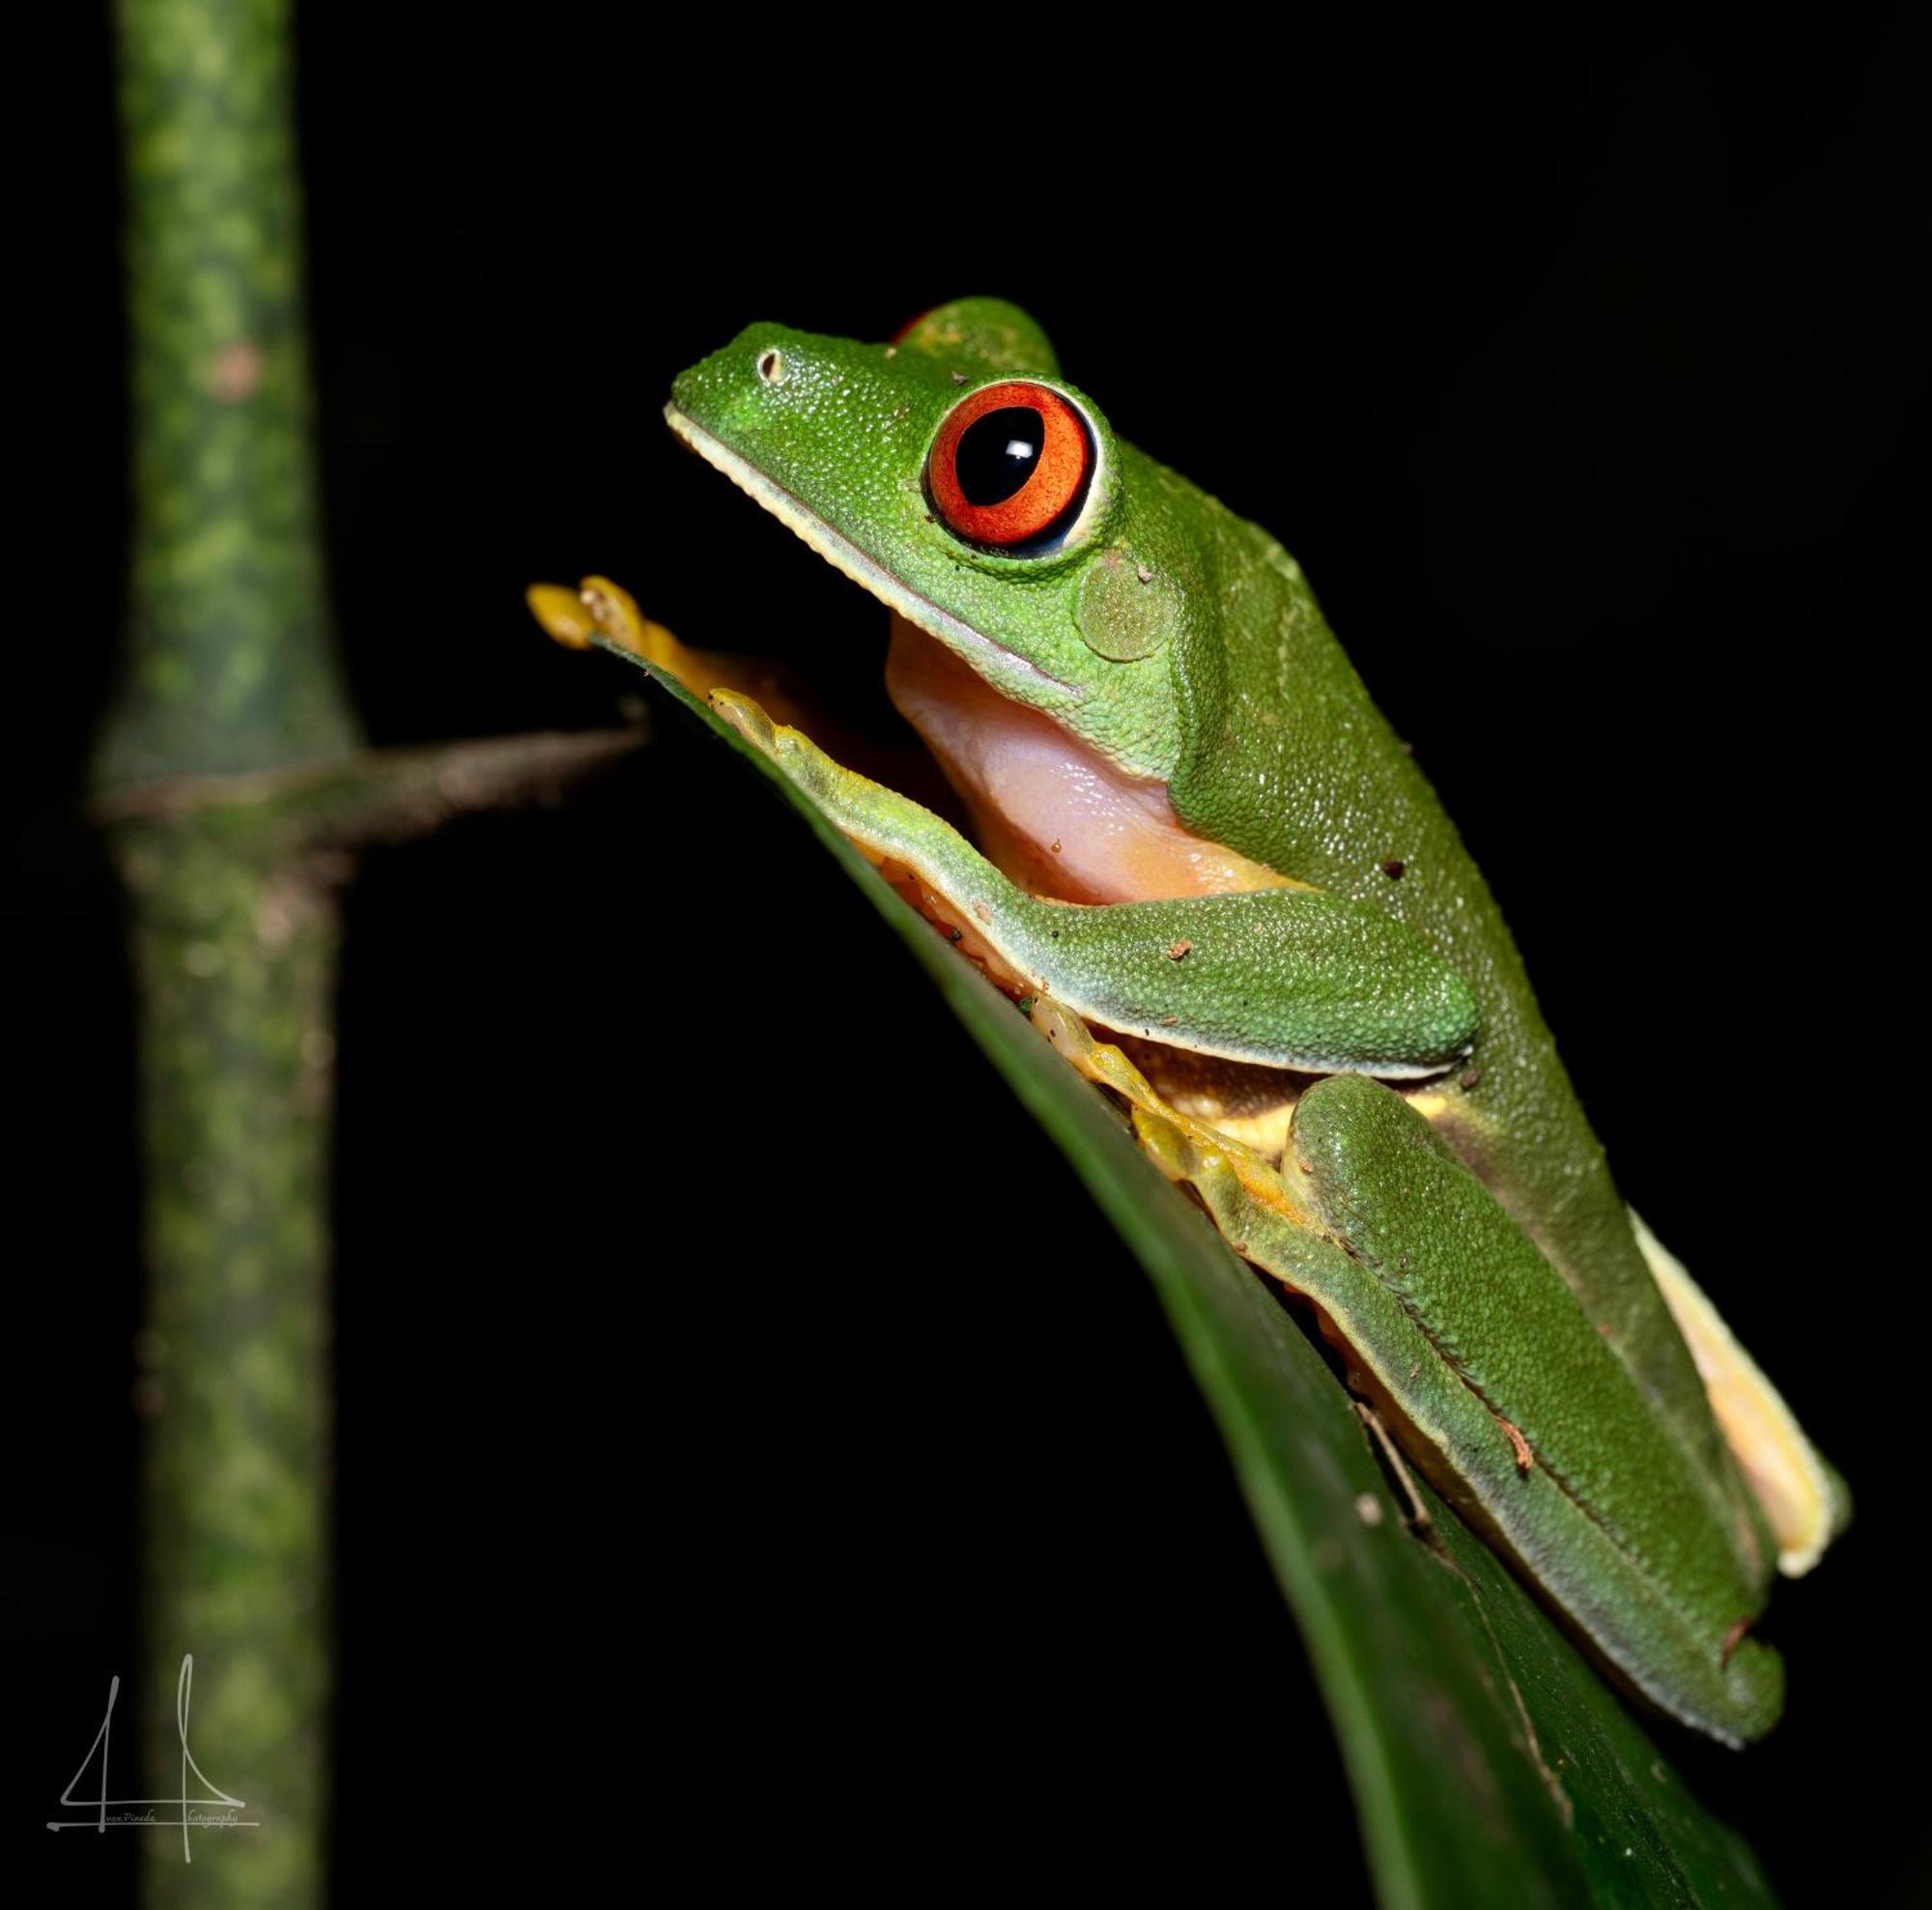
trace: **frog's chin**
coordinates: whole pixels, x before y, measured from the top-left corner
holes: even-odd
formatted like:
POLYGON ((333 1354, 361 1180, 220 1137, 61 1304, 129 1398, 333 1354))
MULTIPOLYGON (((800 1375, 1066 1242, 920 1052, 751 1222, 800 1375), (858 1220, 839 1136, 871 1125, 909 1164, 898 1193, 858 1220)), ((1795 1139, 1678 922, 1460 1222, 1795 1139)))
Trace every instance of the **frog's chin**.
POLYGON ((813 512, 802 500, 673 405, 665 406, 666 420, 678 439, 787 527, 827 562, 893 611, 953 650, 1002 693, 1027 703, 1048 706, 1080 700, 1082 691, 1044 671, 912 589, 813 512))

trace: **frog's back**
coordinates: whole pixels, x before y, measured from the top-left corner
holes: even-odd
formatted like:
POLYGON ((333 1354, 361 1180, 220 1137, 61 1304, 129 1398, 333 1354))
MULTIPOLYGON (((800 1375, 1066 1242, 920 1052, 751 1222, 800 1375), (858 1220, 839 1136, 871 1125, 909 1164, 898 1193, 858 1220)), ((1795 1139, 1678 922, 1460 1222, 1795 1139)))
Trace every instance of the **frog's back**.
POLYGON ((1429 783, 1380 713, 1328 626, 1297 564, 1271 536, 1208 499, 1208 529, 1197 545, 1204 600, 1216 607, 1219 624, 1196 626, 1171 656, 1190 747, 1170 786, 1176 810, 1187 827, 1292 877, 1392 912, 1464 978, 1482 1009, 1483 1025, 1468 1064, 1415 1093, 1417 1104, 1544 1249, 1699 1467, 1714 1509, 1736 1533, 1741 1550, 1771 1566, 1758 1515, 1717 1427, 1696 1367, 1638 1247, 1626 1209, 1544 1022, 1520 955, 1492 893, 1429 783))

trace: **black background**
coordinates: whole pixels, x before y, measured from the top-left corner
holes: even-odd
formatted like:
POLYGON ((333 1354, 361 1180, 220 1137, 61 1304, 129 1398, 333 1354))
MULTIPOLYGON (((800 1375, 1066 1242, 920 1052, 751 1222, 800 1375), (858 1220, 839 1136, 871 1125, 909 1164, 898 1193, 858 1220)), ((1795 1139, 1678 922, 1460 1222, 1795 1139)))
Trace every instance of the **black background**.
MULTIPOLYGON (((607 724, 635 685, 615 663, 554 649, 520 608, 526 582, 609 570, 691 641, 781 652, 873 697, 884 614, 673 444, 656 415, 671 375, 757 317, 868 337, 951 296, 991 290, 1029 305, 1121 433, 1282 535, 1492 880, 1625 1191, 1713 1292, 1859 1491, 1859 1525, 1821 1571, 1775 1603, 1793 1695, 1775 1738, 1741 1758, 1665 1731, 1690 1780, 1747 1831, 1791 1900, 1906 1901, 1931 1883, 1912 1776, 1925 1690, 1914 1529, 1924 1252, 1914 1215, 1919 1064, 1918 516, 1906 502, 1924 420, 1922 64, 1901 9, 1776 32, 1671 9, 1523 37, 1317 44, 1294 20, 1212 46, 1107 17, 880 24, 739 14, 686 42, 637 11, 548 6, 510 23, 334 0, 302 23, 301 105, 325 487, 342 647, 370 735, 381 744, 607 724)), ((584 1891, 592 1874, 920 1895, 939 1884, 1365 1890, 1347 1801, 1298 1642, 1142 1275, 897 949, 752 780, 659 707, 654 748, 556 812, 477 820, 368 861, 348 903, 338 1175, 341 1651, 339 1883, 584 1891)), ((75 8, 41 66, 58 101, 20 242, 46 355, 15 365, 33 539, 17 569, 7 932, 14 1096, 15 1524, 13 1851, 64 1900, 121 1900, 129 1852, 38 1830, 132 1650, 130 1337, 138 1307, 126 984, 113 882, 72 812, 110 664, 124 512, 107 32, 75 8)))

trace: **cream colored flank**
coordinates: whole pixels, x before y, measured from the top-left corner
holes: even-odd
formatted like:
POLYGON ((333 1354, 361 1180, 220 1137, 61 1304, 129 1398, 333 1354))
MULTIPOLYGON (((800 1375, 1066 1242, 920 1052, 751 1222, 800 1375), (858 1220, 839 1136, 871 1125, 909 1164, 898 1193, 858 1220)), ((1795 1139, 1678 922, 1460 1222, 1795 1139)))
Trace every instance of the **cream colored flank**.
POLYGON ((1692 1354, 1719 1427, 1765 1511, 1779 1548, 1779 1568, 1786 1576, 1802 1576, 1815 1565, 1841 1523, 1846 1509, 1842 1493, 1777 1391, 1753 1362, 1680 1262, 1662 1245, 1635 1212, 1630 1214, 1638 1245, 1692 1354))

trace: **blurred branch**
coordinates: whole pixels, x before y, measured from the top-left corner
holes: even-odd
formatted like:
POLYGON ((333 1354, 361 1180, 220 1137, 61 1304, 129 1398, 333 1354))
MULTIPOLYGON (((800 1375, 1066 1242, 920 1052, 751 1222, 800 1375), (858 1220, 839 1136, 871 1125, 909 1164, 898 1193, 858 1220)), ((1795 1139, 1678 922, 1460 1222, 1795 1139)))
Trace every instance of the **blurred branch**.
POLYGON ((96 812, 109 826, 129 899, 140 1026, 147 1296, 136 1400, 144 1415, 142 1691, 151 1780, 175 1784, 181 1753, 168 1696, 183 1653, 196 1656, 191 1742, 211 1781, 246 1799, 261 1830, 196 1838, 189 1866, 173 1837, 154 1837, 143 1858, 150 1903, 304 1905, 325 1896, 330 1672, 327 1215, 338 884, 355 845, 423 834, 457 812, 540 797, 632 747, 639 732, 514 738, 415 751, 366 751, 336 668, 316 523, 287 0, 118 0, 120 101, 126 159, 134 519, 124 673, 95 757, 96 812))
POLYGON ((365 752, 329 763, 218 777, 183 776, 104 793, 95 801, 95 817, 104 823, 183 821, 194 816, 211 825, 223 812, 233 814, 240 828, 276 829, 292 855, 305 848, 344 848, 401 841, 432 832, 456 814, 553 801, 581 778, 626 755, 644 736, 642 724, 609 730, 538 733, 410 749, 365 752))

